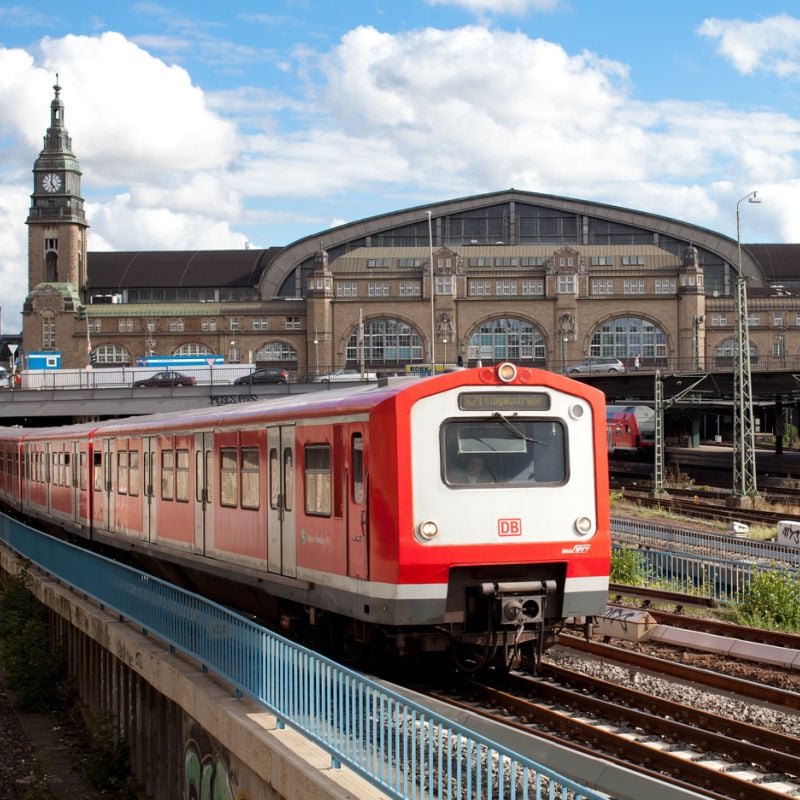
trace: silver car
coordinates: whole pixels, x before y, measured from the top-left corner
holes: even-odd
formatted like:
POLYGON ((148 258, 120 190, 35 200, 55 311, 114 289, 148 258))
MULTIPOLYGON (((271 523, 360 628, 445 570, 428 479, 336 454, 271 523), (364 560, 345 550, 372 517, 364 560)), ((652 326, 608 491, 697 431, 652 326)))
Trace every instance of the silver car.
POLYGON ((590 373, 624 373, 626 370, 624 363, 617 358, 607 357, 590 357, 578 364, 569 366, 564 370, 565 374, 590 373))

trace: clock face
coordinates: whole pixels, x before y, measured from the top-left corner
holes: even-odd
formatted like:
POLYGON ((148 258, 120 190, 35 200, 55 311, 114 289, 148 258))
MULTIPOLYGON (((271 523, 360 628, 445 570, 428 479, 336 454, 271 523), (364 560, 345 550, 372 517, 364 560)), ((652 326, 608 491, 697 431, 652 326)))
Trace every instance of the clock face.
POLYGON ((58 191, 61 187, 62 181, 60 176, 54 173, 50 173, 43 176, 42 185, 45 191, 52 192, 58 191))

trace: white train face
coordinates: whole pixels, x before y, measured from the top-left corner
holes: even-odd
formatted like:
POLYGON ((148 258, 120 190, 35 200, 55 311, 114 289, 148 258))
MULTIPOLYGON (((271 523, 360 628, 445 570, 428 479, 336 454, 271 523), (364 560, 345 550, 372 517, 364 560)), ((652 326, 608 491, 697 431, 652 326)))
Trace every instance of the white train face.
POLYGON ((585 400, 547 388, 517 386, 509 387, 465 387, 418 401, 412 412, 412 474, 416 539, 428 546, 481 545, 507 541, 511 543, 588 542, 596 531, 595 468, 592 409, 585 400))

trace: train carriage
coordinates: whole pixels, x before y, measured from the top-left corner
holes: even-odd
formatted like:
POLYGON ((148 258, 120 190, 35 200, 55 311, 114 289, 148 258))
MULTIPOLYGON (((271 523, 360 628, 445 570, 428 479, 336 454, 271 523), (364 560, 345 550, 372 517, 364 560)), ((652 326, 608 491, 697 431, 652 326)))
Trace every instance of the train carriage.
POLYGON ((426 378, 405 378, 317 393, 277 397, 241 406, 204 409, 20 434, 31 485, 42 461, 64 472, 49 499, 39 487, 22 493, 22 503, 32 516, 80 523, 87 538, 120 547, 141 565, 221 601, 314 634, 315 640, 347 646, 348 651, 387 650, 401 655, 451 651, 468 667, 534 660, 567 618, 579 623, 604 610, 607 596, 610 544, 604 401, 598 390, 553 373, 503 364, 426 378))

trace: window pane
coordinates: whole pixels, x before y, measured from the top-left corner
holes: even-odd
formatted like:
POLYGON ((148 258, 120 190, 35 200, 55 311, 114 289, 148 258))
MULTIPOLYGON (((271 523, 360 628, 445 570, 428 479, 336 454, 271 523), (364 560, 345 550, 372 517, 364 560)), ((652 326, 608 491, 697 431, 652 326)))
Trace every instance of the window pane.
POLYGON ((305 509, 307 514, 331 516, 331 487, 331 448, 327 445, 314 445, 305 447, 305 509))
POLYGON ((238 505, 238 471, 237 452, 235 448, 223 448, 220 452, 220 501, 223 506, 233 507, 238 505))
POLYGON ((243 508, 257 509, 259 506, 259 484, 260 480, 259 459, 259 450, 256 446, 255 447, 242 448, 241 455, 241 462, 242 466, 241 470, 242 496, 241 504, 243 508))

